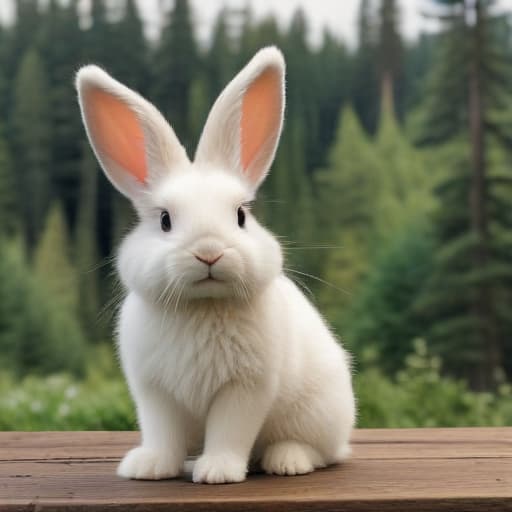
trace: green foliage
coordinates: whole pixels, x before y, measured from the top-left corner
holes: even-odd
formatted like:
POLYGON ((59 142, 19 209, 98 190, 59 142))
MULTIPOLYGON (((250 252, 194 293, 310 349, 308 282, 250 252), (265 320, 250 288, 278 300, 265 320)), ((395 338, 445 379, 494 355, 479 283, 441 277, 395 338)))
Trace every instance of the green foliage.
POLYGON ((136 0, 92 0, 90 12, 77 12, 78 0, 16 0, 18 17, 12 25, 0 28, 0 308, 0 428, 133 428, 133 409, 120 375, 110 367, 92 371, 95 363, 112 358, 93 350, 85 376, 86 338, 97 345, 106 335, 98 321, 100 303, 112 303, 110 268, 103 264, 134 220, 133 209, 102 176, 84 137, 72 83, 75 71, 81 63, 94 62, 159 105, 191 155, 211 105, 223 87, 260 47, 273 43, 283 49, 287 63, 287 107, 285 127, 274 166, 262 188, 254 213, 282 239, 290 274, 317 293, 321 307, 363 368, 355 377, 363 427, 510 423, 510 390, 504 385, 494 395, 473 393, 453 376, 470 376, 475 387, 490 340, 497 340, 502 359, 499 369, 512 376, 512 268, 510 264, 512 237, 511 183, 512 103, 508 87, 512 58, 510 19, 489 15, 490 0, 477 0, 484 9, 483 25, 473 24, 474 16, 462 16, 462 0, 433 1, 445 17, 440 32, 403 45, 400 34, 398 1, 360 1, 358 48, 352 53, 328 31, 318 47, 309 45, 308 17, 299 9, 285 28, 272 15, 257 20, 248 9, 225 8, 219 12, 209 46, 197 44, 195 21, 201 17, 189 1, 161 2, 163 29, 161 38, 146 40, 136 0), (475 69, 481 74, 484 181, 480 191, 489 220, 484 238, 472 226, 475 209, 469 198, 474 190, 475 155, 469 142, 471 112, 468 87, 475 69), (486 295, 492 315, 474 311, 486 295), (484 266, 476 263, 474 256, 484 246, 488 256, 484 266), (424 337, 428 352, 413 340, 424 337), (430 148, 413 146, 412 137, 430 148))
POLYGON ((83 137, 81 122, 76 113, 76 94, 69 80, 76 71, 77 62, 82 59, 81 50, 83 43, 75 1, 69 2, 65 5, 57 0, 52 0, 42 15, 41 25, 36 38, 36 47, 43 61, 47 75, 48 90, 45 100, 48 105, 48 121, 51 125, 51 136, 49 143, 51 161, 45 171, 52 179, 50 185, 52 190, 51 199, 58 197, 67 211, 74 212, 77 204, 79 183, 78 182, 79 175, 76 161, 80 153, 80 142, 83 137), (60 43, 66 40, 66 44, 60 43))
MULTIPOLYGON (((372 147, 352 111, 346 109, 341 117, 337 136, 331 150, 328 167, 317 172, 317 190, 320 202, 324 207, 319 214, 322 236, 327 240, 335 240, 341 247, 331 251, 325 263, 324 274, 327 281, 348 292, 344 299, 335 288, 326 289, 324 300, 327 304, 336 304, 340 310, 355 290, 360 279, 366 272, 370 254, 378 243, 384 243, 407 224, 424 215, 432 205, 429 182, 433 181, 427 175, 423 156, 409 144, 401 132, 394 117, 391 98, 384 98, 381 119, 376 142, 372 147)), ((333 310, 329 317, 335 317, 333 310)))
POLYGON ((264 185, 261 193, 263 201, 258 204, 260 217, 267 222, 273 232, 282 237, 285 247, 289 249, 287 256, 287 267, 302 269, 307 272, 313 270, 314 263, 312 259, 314 254, 299 250, 293 250, 295 246, 308 248, 312 241, 315 222, 313 203, 310 180, 306 173, 306 167, 303 152, 297 150, 298 146, 304 148, 305 129, 300 116, 288 119, 288 131, 281 141, 281 146, 277 156, 273 172, 264 185))
POLYGON ((146 93, 149 87, 148 51, 147 44, 144 34, 144 28, 135 0, 124 0, 122 13, 120 20, 112 26, 113 33, 110 57, 112 60, 112 71, 118 79, 130 87, 141 93, 146 93))
POLYGON ((99 347, 90 356, 91 361, 90 368, 85 378, 79 381, 66 374, 57 374, 44 377, 27 376, 21 382, 15 381, 6 373, 0 377, 0 430, 131 430, 135 428, 135 413, 124 382, 112 367, 112 354, 104 347, 99 347))
MULTIPOLYGON (((225 86, 232 78, 236 70, 234 64, 234 42, 230 36, 228 24, 230 11, 226 8, 222 8, 218 13, 213 30, 212 41, 205 59, 206 75, 208 82, 208 89, 210 93, 208 100, 211 105, 225 86)), ((206 81, 203 77, 202 84, 206 81)))
POLYGON ((384 241, 397 232, 406 224, 413 222, 417 219, 421 219, 432 210, 435 204, 432 195, 432 186, 438 179, 434 172, 427 170, 427 159, 425 154, 413 146, 407 138, 398 123, 394 111, 392 90, 384 88, 381 100, 381 114, 375 144, 376 155, 379 163, 378 191, 376 220, 379 239, 384 241))
POLYGON ((359 9, 358 26, 359 43, 356 55, 352 65, 350 92, 353 106, 363 126, 368 133, 375 133, 378 124, 379 94, 379 70, 375 36, 375 21, 371 0, 361 0, 359 9))
MULTIPOLYGON (((353 292, 356 284, 366 269, 370 242, 375 234, 375 194, 378 189, 379 170, 376 155, 355 114, 351 109, 347 108, 341 113, 337 134, 330 152, 327 168, 316 173, 318 202, 325 206, 318 212, 319 224, 322 228, 321 235, 323 240, 332 240, 340 246, 330 251, 325 262, 324 278, 337 287, 353 292)), ((324 301, 337 307, 342 307, 343 299, 335 288, 326 288, 324 301)))
POLYGON ((153 97, 158 107, 171 122, 181 141, 187 149, 190 155, 193 151, 193 144, 191 130, 188 123, 189 119, 188 111, 190 103, 189 97, 191 86, 197 74, 199 56, 192 23, 192 15, 188 0, 176 0, 172 11, 168 14, 166 23, 162 31, 160 43, 155 54, 153 97))
POLYGON ((34 268, 36 277, 59 304, 71 314, 77 311, 78 303, 78 297, 77 274, 76 270, 71 262, 69 253, 70 245, 68 230, 63 212, 59 203, 55 203, 50 209, 44 229, 34 255, 34 268))
POLYGON ((109 20, 109 12, 106 0, 95 0, 91 2, 90 14, 91 24, 84 33, 84 44, 83 51, 84 57, 89 61, 94 62, 104 67, 109 67, 116 57, 110 50, 110 44, 113 38, 113 27, 109 20))
POLYGON ((315 81, 314 87, 317 97, 317 107, 319 119, 317 128, 318 134, 316 165, 322 166, 326 165, 329 150, 336 132, 339 114, 339 108, 344 102, 349 100, 350 82, 350 59, 345 45, 334 37, 329 31, 325 30, 323 34, 322 46, 315 52, 310 62, 313 71, 309 73, 315 81))
MULTIPOLYGON (((503 384, 496 394, 471 392, 464 382, 441 376, 439 360, 428 354, 425 343, 418 339, 414 345, 414 352, 407 357, 404 369, 391 378, 384 375, 368 353, 363 370, 356 373, 355 387, 358 398, 358 427, 442 427, 490 425, 495 426, 511 425, 512 420, 512 390, 510 385, 503 384)), ((41 377, 31 376, 16 382, 5 372, 0 379, 0 430, 131 430, 136 428, 135 412, 125 384, 115 369, 111 352, 105 346, 100 346, 89 355, 90 365, 86 378, 78 381, 64 374, 41 377)))
POLYGON ((63 371, 67 371, 80 375, 84 368, 84 360, 85 342, 77 322, 74 317, 44 286, 42 281, 33 276, 24 256, 23 246, 18 241, 2 240, 0 257, 0 368, 8 369, 16 375, 24 375, 28 373, 41 374, 63 371))
POLYGON ((391 88, 390 93, 397 107, 397 113, 400 117, 403 112, 403 94, 398 94, 403 86, 403 46, 402 39, 399 28, 400 18, 400 9, 396 0, 381 0, 378 15, 378 46, 379 66, 381 89, 385 84, 391 88))
POLYGON ((293 114, 294 130, 304 130, 301 134, 293 133, 289 136, 296 138, 297 143, 293 145, 293 155, 300 159, 305 169, 311 169, 320 164, 322 160, 322 155, 317 154, 317 144, 319 125, 317 113, 317 104, 321 102, 317 100, 316 80, 312 71, 314 67, 314 57, 307 43, 308 21, 303 11, 299 8, 294 13, 287 33, 281 45, 286 58, 287 72, 292 76, 303 77, 299 80, 287 83, 287 107, 293 114), (306 134, 305 127, 307 127, 307 138, 306 134))
POLYGON ((435 54, 438 42, 438 36, 436 35, 421 33, 416 44, 412 45, 407 45, 404 50, 404 68, 403 101, 404 109, 409 113, 421 105, 424 98, 426 76, 435 54))
POLYGON ((359 415, 358 424, 362 427, 382 427, 399 428, 422 427, 497 426, 504 426, 512 424, 512 387, 508 384, 501 384, 496 394, 470 391, 466 382, 442 376, 440 360, 428 353, 427 346, 423 340, 417 339, 414 344, 414 351, 406 358, 404 368, 392 379, 385 376, 380 369, 380 365, 372 360, 372 355, 368 354, 364 370, 356 374, 355 383, 356 395, 358 399, 359 415))
POLYGON ((470 4, 459 1, 438 1, 444 9, 444 31, 437 58, 429 76, 429 84, 422 110, 422 124, 421 141, 430 144, 450 144, 457 154, 436 190, 440 206, 435 216, 437 242, 435 264, 429 284, 420 303, 425 316, 431 319, 431 327, 425 334, 444 356, 447 367, 453 372, 471 379, 473 385, 483 388, 495 385, 500 374, 511 367, 510 326, 510 277, 512 270, 509 257, 496 247, 508 246, 507 232, 511 226, 509 213, 502 207, 508 187, 503 184, 511 181, 510 168, 500 163, 504 152, 510 152, 508 132, 495 112, 508 110, 512 100, 507 84, 510 78, 510 69, 503 40, 503 29, 510 34, 510 29, 502 19, 494 15, 492 1, 478 0, 470 4))
POLYGON ((344 341, 359 359, 370 349, 378 355, 379 367, 390 374, 396 372, 404 362, 406 357, 412 350, 412 341, 423 334, 428 327, 416 308, 416 303, 432 271, 434 241, 429 229, 421 224, 413 223, 390 239, 372 262, 367 275, 361 284, 359 291, 342 318, 344 341))
POLYGON ((18 186, 20 191, 18 198, 25 227, 26 237, 29 249, 32 249, 38 238, 47 210, 51 195, 51 182, 49 164, 51 160, 50 145, 52 130, 48 100, 48 82, 44 65, 36 49, 30 49, 24 55, 21 61, 15 81, 14 107, 11 121, 15 137, 15 141, 13 157, 15 167, 24 171, 17 173, 19 181, 18 186))
POLYGON ((196 78, 191 86, 189 100, 190 102, 188 115, 189 117, 188 124, 192 138, 197 145, 201 134, 209 112, 211 105, 207 98, 208 92, 208 88, 204 78, 196 78))
POLYGON ((11 167, 12 163, 7 146, 2 136, 2 131, 0 126, 0 236, 13 233, 15 227, 19 225, 18 216, 18 205, 16 201, 16 193, 15 195, 16 186, 11 167))
MULTIPOLYGON (((98 263, 99 255, 96 238, 97 190, 99 174, 99 169, 94 155, 89 147, 83 147, 84 155, 81 164, 81 179, 79 209, 74 241, 76 269, 79 300, 79 312, 83 328, 92 340, 97 339, 99 329, 98 316, 100 297, 98 263)), ((119 219, 122 214, 117 214, 114 219, 119 219)))

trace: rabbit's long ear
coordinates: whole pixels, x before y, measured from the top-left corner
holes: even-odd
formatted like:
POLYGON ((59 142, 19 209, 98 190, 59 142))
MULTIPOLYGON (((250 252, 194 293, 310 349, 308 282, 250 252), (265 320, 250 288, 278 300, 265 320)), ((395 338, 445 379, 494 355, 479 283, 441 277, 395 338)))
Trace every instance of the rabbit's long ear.
POLYGON ((76 77, 76 83, 83 120, 90 142, 99 161, 108 178, 119 191, 133 200, 137 200, 148 187, 178 166, 189 163, 185 150, 180 144, 173 130, 155 107, 138 94, 118 82, 97 66, 89 65, 80 69, 76 77))
POLYGON ((195 161, 214 165, 242 175, 246 178, 253 188, 257 188, 268 172, 274 158, 282 127, 285 101, 285 63, 281 53, 276 47, 268 47, 259 51, 252 59, 226 87, 216 101, 209 115, 198 145, 195 161))

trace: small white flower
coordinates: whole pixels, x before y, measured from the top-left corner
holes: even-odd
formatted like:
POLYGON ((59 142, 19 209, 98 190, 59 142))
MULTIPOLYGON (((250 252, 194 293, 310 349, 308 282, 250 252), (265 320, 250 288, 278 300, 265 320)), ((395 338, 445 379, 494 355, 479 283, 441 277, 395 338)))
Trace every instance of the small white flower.
POLYGON ((61 403, 59 407, 57 412, 59 416, 64 417, 68 415, 70 411, 70 406, 66 403, 61 403))
POLYGON ((43 409, 43 405, 41 401, 37 400, 38 401, 35 401, 30 404, 30 408, 32 412, 39 412, 43 409))
POLYGON ((17 407, 19 403, 19 400, 15 396, 11 396, 6 399, 6 403, 8 407, 13 408, 17 407))
POLYGON ((71 399, 75 397, 78 393, 78 387, 74 385, 72 385, 68 387, 65 392, 65 397, 69 399, 71 399))

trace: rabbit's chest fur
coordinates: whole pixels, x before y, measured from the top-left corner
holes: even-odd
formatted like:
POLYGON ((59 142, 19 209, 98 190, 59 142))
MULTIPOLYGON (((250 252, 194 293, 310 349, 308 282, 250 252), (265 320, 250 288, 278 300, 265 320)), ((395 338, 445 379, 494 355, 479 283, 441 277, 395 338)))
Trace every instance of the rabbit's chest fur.
MULTIPOLYGON (((227 382, 234 381, 250 383, 259 378, 268 366, 269 352, 263 348, 261 327, 254 320, 254 316, 222 306, 208 305, 196 307, 192 309, 163 314, 150 308, 145 311, 145 333, 137 333, 127 325, 123 330, 121 343, 128 344, 137 349, 128 350, 131 361, 127 361, 125 365, 137 372, 142 379, 168 391, 196 417, 204 417, 215 394, 227 382)), ((125 309, 131 310, 129 297, 125 309)))

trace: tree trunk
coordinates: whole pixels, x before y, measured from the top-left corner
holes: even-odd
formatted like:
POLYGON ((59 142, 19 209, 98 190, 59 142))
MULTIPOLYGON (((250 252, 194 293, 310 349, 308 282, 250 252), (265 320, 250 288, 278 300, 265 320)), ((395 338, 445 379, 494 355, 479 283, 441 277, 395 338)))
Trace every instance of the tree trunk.
MULTIPOLYGON (((468 98, 469 102, 469 128, 471 151, 471 175, 469 193, 470 223, 472 232, 476 234, 478 241, 473 253, 473 269, 483 271, 489 266, 490 255, 489 250, 489 223, 487 207, 486 158, 486 144, 484 130, 484 103, 482 77, 483 56, 482 51, 485 27, 485 18, 482 4, 482 0, 465 0, 466 12, 474 10, 473 25, 469 24, 468 29, 471 35, 471 49, 468 98)), ((494 312, 494 308, 492 287, 484 281, 477 285, 477 290, 473 306, 473 313, 478 321, 478 336, 481 346, 482 360, 474 383, 476 387, 483 389, 493 387, 496 383, 496 373, 502 366, 502 350, 494 312)))

